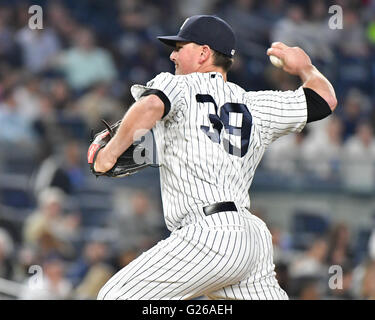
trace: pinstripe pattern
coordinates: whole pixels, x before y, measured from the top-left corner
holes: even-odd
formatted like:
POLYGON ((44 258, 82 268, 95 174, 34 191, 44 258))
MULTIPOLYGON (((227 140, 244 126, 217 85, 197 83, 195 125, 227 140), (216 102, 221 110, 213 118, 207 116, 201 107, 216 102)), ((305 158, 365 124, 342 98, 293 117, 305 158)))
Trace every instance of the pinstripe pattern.
POLYGON ((205 295, 213 299, 287 299, 287 295, 279 286, 274 276, 274 266, 272 262, 271 236, 264 223, 244 209, 239 212, 223 212, 207 217, 181 229, 173 231, 170 237, 162 241, 133 261, 109 280, 99 293, 98 299, 188 299, 198 296, 205 295))
POLYGON ((130 89, 136 101, 147 88, 160 89, 171 101, 171 111, 153 129, 157 144, 164 215, 167 227, 172 231, 171 235, 133 261, 109 280, 99 293, 98 299, 186 299, 205 294, 214 299, 287 299, 286 293, 281 289, 276 281, 273 262, 271 235, 265 224, 246 209, 250 207, 249 189, 257 167, 267 146, 273 141, 284 134, 302 130, 307 118, 306 102, 303 89, 283 92, 271 91, 247 92, 235 84, 224 81, 221 74, 212 72, 175 76, 163 72, 145 86, 135 85, 130 89), (228 129, 242 127, 245 120, 251 123, 250 137, 246 142, 249 146, 245 154, 230 154, 230 149, 224 149, 223 141, 230 141, 240 151, 243 143, 241 136, 235 137, 228 129), (202 211, 203 206, 224 201, 234 201, 240 212, 222 212, 206 217, 202 211), (228 103, 247 106, 240 112, 228 112, 227 123, 218 124, 222 111, 228 103), (220 136, 212 129, 222 127, 220 136), (204 96, 206 100, 197 101, 197 95, 204 96), (215 103, 219 110, 215 111, 215 103))
MULTIPOLYGON (((260 161, 267 146, 273 141, 279 137, 290 132, 301 131, 305 124, 307 116, 305 96, 302 87, 295 91, 269 91, 247 92, 235 84, 224 81, 220 73, 197 73, 181 76, 174 76, 168 73, 162 73, 148 83, 147 87, 136 85, 131 89, 133 95, 137 100, 146 88, 158 89, 164 92, 171 102, 171 109, 168 115, 154 127, 154 132, 157 143, 159 159, 161 166, 160 171, 164 213, 167 226, 171 231, 180 226, 184 226, 203 218, 202 207, 212 203, 224 201, 233 201, 241 207, 250 207, 250 199, 248 193, 256 168, 260 161), (229 102, 246 104, 252 116, 252 126, 250 140, 247 154, 242 158, 231 155, 225 152, 222 144, 213 143, 201 129, 201 125, 212 127, 207 114, 212 113, 213 105, 209 103, 196 103, 196 94, 210 94, 219 107, 229 102)), ((223 139, 234 139, 224 129, 221 134, 223 139)))

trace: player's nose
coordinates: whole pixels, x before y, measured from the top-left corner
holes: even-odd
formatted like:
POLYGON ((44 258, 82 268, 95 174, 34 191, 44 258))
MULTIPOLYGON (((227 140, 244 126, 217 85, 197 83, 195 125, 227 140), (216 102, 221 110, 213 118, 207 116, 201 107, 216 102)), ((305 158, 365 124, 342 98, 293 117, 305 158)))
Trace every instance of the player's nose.
POLYGON ((176 56, 176 52, 174 49, 170 55, 170 57, 169 57, 171 61, 175 62, 176 56))

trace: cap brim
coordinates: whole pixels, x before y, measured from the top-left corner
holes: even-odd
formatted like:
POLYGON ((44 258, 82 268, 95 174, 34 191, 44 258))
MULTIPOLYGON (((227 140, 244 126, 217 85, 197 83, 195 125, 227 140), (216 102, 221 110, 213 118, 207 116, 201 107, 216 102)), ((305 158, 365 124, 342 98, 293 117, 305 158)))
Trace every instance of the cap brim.
POLYGON ((158 37, 156 38, 165 44, 172 47, 175 47, 177 41, 178 42, 188 42, 190 41, 186 39, 179 36, 161 36, 163 37, 158 37))

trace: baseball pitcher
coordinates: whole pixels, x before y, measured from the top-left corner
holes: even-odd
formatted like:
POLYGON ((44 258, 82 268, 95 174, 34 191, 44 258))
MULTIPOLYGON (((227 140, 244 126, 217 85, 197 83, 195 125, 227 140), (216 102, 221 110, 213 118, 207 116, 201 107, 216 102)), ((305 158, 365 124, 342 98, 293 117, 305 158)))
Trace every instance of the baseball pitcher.
POLYGON ((188 18, 183 24, 176 36, 158 37, 160 41, 174 48, 169 58, 175 65, 175 74, 161 73, 145 85, 132 85, 131 92, 136 101, 124 116, 115 134, 104 147, 99 149, 93 166, 96 173, 105 173, 115 166, 117 160, 133 143, 138 138, 138 132, 152 129, 157 143, 163 206, 166 224, 171 232, 169 237, 138 257, 112 277, 99 292, 98 299, 189 299, 204 295, 212 299, 288 299, 287 294, 280 287, 275 277, 271 235, 265 223, 251 213, 249 191, 256 169, 268 145, 282 135, 301 131, 307 122, 320 120, 332 113, 337 103, 334 90, 329 81, 313 66, 309 57, 301 48, 288 46, 279 42, 273 43, 266 53, 278 58, 284 71, 300 77, 302 85, 294 91, 267 91, 247 92, 236 84, 227 81, 227 73, 231 66, 235 52, 235 36, 230 26, 217 16, 199 15, 188 18))

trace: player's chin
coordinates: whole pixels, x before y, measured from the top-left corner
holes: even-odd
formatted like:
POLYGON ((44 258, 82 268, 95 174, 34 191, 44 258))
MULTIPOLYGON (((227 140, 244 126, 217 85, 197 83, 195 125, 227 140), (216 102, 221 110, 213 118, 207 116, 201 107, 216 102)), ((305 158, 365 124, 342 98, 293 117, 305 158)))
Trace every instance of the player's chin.
POLYGON ((175 75, 185 75, 189 73, 188 71, 187 73, 185 69, 185 71, 177 67, 176 67, 175 71, 175 75))

